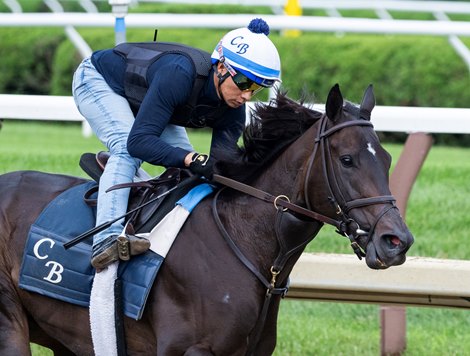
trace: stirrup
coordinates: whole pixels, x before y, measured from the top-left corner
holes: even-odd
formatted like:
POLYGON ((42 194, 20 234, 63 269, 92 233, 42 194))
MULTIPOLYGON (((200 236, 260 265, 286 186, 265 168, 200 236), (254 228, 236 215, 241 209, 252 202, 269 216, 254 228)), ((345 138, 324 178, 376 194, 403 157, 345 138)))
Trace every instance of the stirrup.
POLYGON ((150 241, 145 238, 132 235, 112 235, 94 247, 91 262, 92 266, 98 269, 103 269, 112 263, 119 260, 128 261, 131 256, 142 254, 150 249, 150 241))

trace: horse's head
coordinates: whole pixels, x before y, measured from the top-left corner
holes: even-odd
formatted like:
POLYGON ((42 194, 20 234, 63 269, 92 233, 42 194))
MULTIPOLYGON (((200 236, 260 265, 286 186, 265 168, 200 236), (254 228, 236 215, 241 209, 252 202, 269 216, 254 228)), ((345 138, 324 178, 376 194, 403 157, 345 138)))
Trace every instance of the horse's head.
POLYGON ((381 145, 370 121, 370 116, 376 102, 371 85, 366 91, 359 107, 344 100, 338 85, 334 85, 328 96, 325 115, 288 98, 285 93, 279 93, 274 102, 257 105, 243 137, 244 145, 234 152, 225 148, 219 153, 224 159, 218 162, 218 169, 227 177, 255 185, 259 189, 283 196, 290 195, 295 204, 306 205, 306 211, 299 212, 316 220, 336 226, 339 232, 349 238, 358 257, 365 257, 368 267, 380 269, 405 262, 405 254, 413 242, 413 238, 399 213, 389 189, 388 173, 391 165, 391 158, 381 145))
POLYGON ((382 269, 405 262, 405 255, 414 239, 403 220, 390 193, 388 175, 391 163, 391 157, 380 144, 379 140, 370 122, 370 116, 375 104, 375 99, 372 86, 368 87, 359 107, 344 101, 339 86, 335 85, 330 91, 326 104, 326 113, 320 121, 315 142, 315 148, 308 164, 304 190, 306 203, 312 210, 327 211, 326 215, 338 221, 338 231, 349 237, 353 248, 360 258, 365 256, 367 265, 371 268, 382 269), (317 189, 320 185, 325 189, 317 189))

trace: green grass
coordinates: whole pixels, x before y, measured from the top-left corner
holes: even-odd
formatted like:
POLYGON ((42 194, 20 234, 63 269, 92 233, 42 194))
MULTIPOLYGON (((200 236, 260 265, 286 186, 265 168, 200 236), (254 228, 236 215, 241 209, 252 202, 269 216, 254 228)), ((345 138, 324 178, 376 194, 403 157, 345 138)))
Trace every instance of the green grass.
MULTIPOLYGON (((470 174, 470 148, 444 147, 437 146, 432 148, 415 185, 408 205, 406 220, 417 241, 410 250, 410 255, 461 259, 470 259, 470 245, 466 243, 470 236, 469 199, 470 187, 468 181, 470 174)), ((275 355, 378 355, 380 351, 379 305, 300 301, 286 299, 280 305, 278 345, 275 355)), ((6 120, 0 132, 0 173, 25 169, 35 169, 49 172, 85 176, 77 164, 82 152, 95 152, 103 148, 95 137, 83 138, 79 124, 46 123, 6 120)), ((469 335, 470 315, 467 310, 408 307, 407 312, 407 356, 436 355, 469 355, 470 339, 469 335)), ((346 240, 326 226, 308 247, 309 252, 352 253, 346 240)), ((206 131, 190 131, 192 143, 199 151, 208 152, 209 137, 206 131)), ((386 148, 392 155, 395 164, 401 151, 402 146, 386 144, 386 148)), ((50 351, 32 344, 33 356, 51 355, 50 351)), ((145 169, 153 174, 160 172, 157 167, 146 165, 145 169)))

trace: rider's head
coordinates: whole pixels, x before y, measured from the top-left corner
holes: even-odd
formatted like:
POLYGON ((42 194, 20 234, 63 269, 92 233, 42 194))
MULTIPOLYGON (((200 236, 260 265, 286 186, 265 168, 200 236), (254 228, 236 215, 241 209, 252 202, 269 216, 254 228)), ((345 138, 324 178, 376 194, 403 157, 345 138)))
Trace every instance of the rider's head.
POLYGON ((255 19, 250 22, 249 27, 236 29, 227 33, 219 42, 211 56, 213 64, 223 63, 236 85, 242 90, 253 90, 254 92, 265 87, 272 87, 276 82, 280 82, 280 58, 277 50, 275 46, 268 37, 269 31, 269 26, 263 19, 255 19))

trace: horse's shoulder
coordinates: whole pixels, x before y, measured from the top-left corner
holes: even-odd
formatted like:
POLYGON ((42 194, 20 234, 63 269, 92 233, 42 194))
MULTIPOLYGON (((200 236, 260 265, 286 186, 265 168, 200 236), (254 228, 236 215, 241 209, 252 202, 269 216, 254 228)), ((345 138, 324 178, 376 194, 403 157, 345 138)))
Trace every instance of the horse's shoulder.
POLYGON ((60 190, 63 190, 81 183, 85 183, 86 179, 68 175, 51 173, 32 170, 22 170, 10 172, 0 175, 0 188, 6 185, 25 186, 32 185, 36 187, 41 187, 54 186, 60 190))
POLYGON ((16 171, 0 175, 0 195, 2 198, 0 201, 0 211, 15 211, 19 214, 24 210, 29 210, 30 215, 36 215, 56 196, 70 188, 86 181, 85 179, 71 176, 34 171, 16 171))

